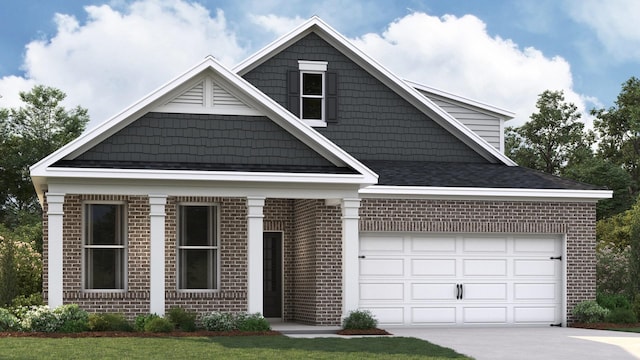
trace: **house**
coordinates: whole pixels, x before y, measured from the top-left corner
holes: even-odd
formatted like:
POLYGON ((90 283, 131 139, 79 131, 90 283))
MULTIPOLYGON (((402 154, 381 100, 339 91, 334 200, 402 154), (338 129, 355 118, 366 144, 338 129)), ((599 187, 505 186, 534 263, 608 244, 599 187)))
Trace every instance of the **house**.
POLYGON ((210 56, 177 78, 34 165, 30 172, 44 212, 44 297, 52 307, 75 302, 90 312, 159 313, 176 306, 202 313, 216 310, 262 312, 266 317, 319 325, 337 325, 350 310, 371 309, 382 325, 532 325, 567 324, 574 304, 595 297, 595 207, 597 200, 610 197, 612 192, 517 166, 503 154, 503 124, 513 113, 414 83, 404 81, 367 56, 319 18, 314 17, 230 70, 210 56))

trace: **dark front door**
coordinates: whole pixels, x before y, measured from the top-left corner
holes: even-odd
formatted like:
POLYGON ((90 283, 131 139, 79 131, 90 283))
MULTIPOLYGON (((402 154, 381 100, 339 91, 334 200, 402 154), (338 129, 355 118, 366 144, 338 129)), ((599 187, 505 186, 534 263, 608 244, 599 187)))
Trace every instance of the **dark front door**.
POLYGON ((278 232, 265 232, 263 236, 263 316, 269 318, 278 318, 282 317, 282 233, 278 232))

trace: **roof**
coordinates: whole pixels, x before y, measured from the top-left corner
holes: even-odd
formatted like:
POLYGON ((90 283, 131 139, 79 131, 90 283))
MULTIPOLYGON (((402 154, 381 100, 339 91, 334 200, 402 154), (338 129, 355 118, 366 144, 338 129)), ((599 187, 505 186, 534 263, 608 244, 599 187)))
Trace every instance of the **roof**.
POLYGON ((514 167, 497 164, 465 163, 435 162, 391 161, 365 161, 365 164, 379 175, 378 186, 412 186, 435 187, 458 187, 536 189, 602 190, 603 188, 563 178, 535 170, 519 166, 514 167))
POLYGON ((455 94, 446 91, 405 79, 404 81, 418 90, 443 99, 449 100, 464 106, 470 106, 484 112, 488 112, 500 118, 507 120, 513 119, 515 117, 515 113, 492 105, 455 94))
POLYGON ((266 61, 289 46, 313 32, 326 41, 414 106, 486 159, 494 163, 500 163, 510 166, 518 165, 490 144, 479 135, 475 133, 413 87, 353 45, 350 41, 319 18, 314 16, 299 26, 240 63, 232 70, 242 76, 266 61))

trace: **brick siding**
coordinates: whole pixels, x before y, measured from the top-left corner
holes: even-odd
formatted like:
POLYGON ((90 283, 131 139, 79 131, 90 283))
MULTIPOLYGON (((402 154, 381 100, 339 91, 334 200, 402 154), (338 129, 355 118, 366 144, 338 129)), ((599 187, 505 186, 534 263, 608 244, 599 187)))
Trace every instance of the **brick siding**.
MULTIPOLYGON (((89 312, 121 312, 130 318, 149 312, 149 237, 150 229, 148 196, 81 195, 67 194, 65 198, 63 222, 63 259, 64 303, 76 303, 89 312), (119 201, 127 204, 128 251, 127 292, 97 293, 82 291, 82 204, 87 201, 119 201)), ((567 251, 567 294, 568 314, 577 302, 595 298, 595 204, 576 202, 542 202, 376 199, 363 199, 360 210, 360 232, 520 233, 560 234, 565 236, 567 251)), ((247 211, 245 198, 185 197, 169 196, 167 200, 165 226, 165 292, 166 310, 177 306, 203 314, 212 311, 245 311, 247 307, 247 211), (204 203, 218 205, 220 224, 220 290, 213 292, 177 292, 176 240, 177 236, 177 206, 181 203, 204 203)), ((264 230, 283 232, 283 271, 284 281, 283 316, 284 320, 320 325, 340 325, 342 310, 342 235, 340 206, 325 206, 324 199, 266 199, 264 211, 264 230)), ((48 237, 47 220, 44 216, 44 294, 47 298, 48 237)))

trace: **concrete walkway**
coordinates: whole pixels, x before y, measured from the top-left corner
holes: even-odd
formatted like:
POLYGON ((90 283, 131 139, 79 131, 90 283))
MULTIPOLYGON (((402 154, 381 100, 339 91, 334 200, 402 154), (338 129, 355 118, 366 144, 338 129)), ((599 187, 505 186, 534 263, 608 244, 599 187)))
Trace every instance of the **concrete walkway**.
POLYGON ((396 336, 416 337, 435 344, 453 349, 458 352, 472 357, 478 360, 485 360, 516 359, 521 360, 548 359, 574 360, 595 359, 640 359, 640 334, 611 331, 580 329, 575 328, 550 328, 387 328, 385 329, 396 336))

